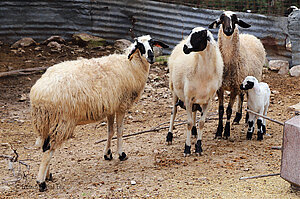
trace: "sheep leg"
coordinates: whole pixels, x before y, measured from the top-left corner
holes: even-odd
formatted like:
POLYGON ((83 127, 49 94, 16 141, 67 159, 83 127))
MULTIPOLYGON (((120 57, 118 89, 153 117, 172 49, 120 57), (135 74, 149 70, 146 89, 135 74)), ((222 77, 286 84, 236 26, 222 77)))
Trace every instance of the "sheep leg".
POLYGON ((196 114, 197 116, 196 112, 197 113, 195 110, 192 114, 193 120, 193 124, 192 131, 191 132, 192 136, 196 138, 197 136, 196 120, 196 114))
POLYGON ((53 181, 53 177, 51 172, 50 174, 50 165, 49 165, 46 176, 46 179, 44 180, 49 181, 53 181))
POLYGON ((201 152, 203 152, 202 145, 202 138, 203 130, 204 126, 207 113, 209 105, 210 104, 204 104, 202 107, 202 108, 199 124, 199 131, 197 135, 197 141, 195 145, 195 153, 199 155, 201 155, 201 152))
POLYGON ((49 150, 49 149, 43 152, 42 160, 40 165, 38 174, 37 179, 37 183, 39 186, 39 191, 44 192, 47 188, 46 184, 45 182, 47 173, 49 169, 50 161, 51 158, 53 154, 54 150, 49 150))
POLYGON ((252 138, 252 136, 254 131, 255 119, 255 115, 251 113, 249 113, 248 128, 247 134, 246 138, 249 140, 253 139, 252 138))
POLYGON ((238 111, 237 110, 236 115, 233 121, 233 124, 239 124, 240 121, 242 117, 242 108, 244 97, 244 93, 240 93, 238 96, 238 101, 237 105, 238 111))
POLYGON ((112 115, 107 116, 108 127, 107 128, 107 136, 108 136, 105 149, 104 152, 104 159, 107 160, 112 160, 113 156, 112 158, 112 152, 110 148, 111 146, 111 141, 114 134, 113 123, 114 125, 114 119, 115 115, 114 114, 112 115))
POLYGON ((192 112, 192 104, 189 100, 189 99, 184 100, 186 101, 187 120, 187 129, 186 134, 187 132, 187 137, 185 145, 184 154, 185 157, 191 154, 191 131, 193 123, 192 112))
MULTIPOLYGON (((263 118, 263 127, 262 125, 263 134, 266 134, 266 119, 263 118)), ((267 113, 269 104, 265 106, 264 109, 264 114, 263 112, 264 116, 267 116, 267 113)))
POLYGON ((235 100, 237 94, 235 92, 231 92, 230 95, 230 100, 227 108, 226 111, 227 120, 226 121, 224 133, 225 138, 226 140, 229 136, 230 138, 230 120, 232 113, 232 108, 234 104, 235 100))
POLYGON ((173 134, 174 122, 177 112, 177 108, 176 104, 178 100, 178 98, 173 92, 173 108, 171 113, 170 124, 168 133, 166 137, 166 141, 168 145, 172 144, 173 134))
POLYGON ((218 114, 219 112, 219 118, 218 127, 216 133, 215 138, 220 138, 222 137, 223 127, 223 123, 224 107, 223 105, 224 101, 224 89, 220 88, 217 92, 219 104, 219 109, 218 114))
POLYGON ((257 134, 257 140, 263 140, 263 126, 262 128, 263 124, 263 118, 259 117, 257 120, 257 129, 258 127, 257 134))
POLYGON ((123 129, 124 129, 123 125, 123 121, 125 114, 125 112, 118 112, 116 115, 117 131, 117 150, 119 155, 119 159, 122 161, 127 160, 128 158, 125 152, 123 152, 123 147, 122 149, 123 143, 123 138, 122 140, 123 133, 123 129))

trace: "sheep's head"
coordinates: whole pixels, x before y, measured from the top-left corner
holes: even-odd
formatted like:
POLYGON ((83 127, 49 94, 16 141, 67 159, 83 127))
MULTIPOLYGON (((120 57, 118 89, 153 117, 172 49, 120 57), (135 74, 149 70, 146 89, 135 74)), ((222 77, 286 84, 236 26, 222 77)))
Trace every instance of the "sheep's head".
POLYGON ((253 88, 256 83, 257 85, 258 81, 255 77, 251 76, 247 76, 244 80, 240 86, 240 89, 243 90, 248 90, 253 88))
POLYGON ((154 40, 153 41, 149 34, 144 36, 141 36, 137 38, 133 39, 135 40, 131 47, 129 48, 131 48, 130 52, 128 56, 128 59, 131 60, 134 54, 139 50, 140 54, 145 57, 150 64, 154 63, 154 59, 153 46, 157 46, 163 48, 168 48, 168 45, 167 45, 162 42, 154 40))
POLYGON ((223 31, 226 36, 231 36, 233 33, 235 29, 235 26, 236 24, 243 28, 247 28, 251 27, 251 25, 239 19, 235 13, 230 11, 225 11, 220 15, 219 19, 218 19, 209 25, 209 28, 215 28, 222 24, 223 31))
POLYGON ((213 43, 214 42, 215 42, 213 37, 210 31, 202 27, 197 27, 193 29, 187 38, 186 42, 184 45, 183 50, 185 54, 188 54, 192 52, 197 52, 205 50, 209 42, 213 43))

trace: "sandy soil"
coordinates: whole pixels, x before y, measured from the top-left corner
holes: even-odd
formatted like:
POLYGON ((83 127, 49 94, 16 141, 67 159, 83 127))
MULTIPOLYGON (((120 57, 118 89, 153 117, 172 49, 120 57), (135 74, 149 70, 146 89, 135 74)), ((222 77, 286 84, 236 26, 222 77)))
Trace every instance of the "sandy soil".
MULTIPOLYGON (((278 176, 257 179, 239 180, 240 177, 275 173, 280 173, 281 150, 272 150, 271 146, 281 146, 283 127, 278 124, 267 122, 267 135, 263 141, 256 141, 256 135, 252 141, 246 140, 246 127, 244 123, 244 112, 241 124, 232 126, 231 138, 227 140, 214 140, 214 134, 217 127, 217 100, 213 102, 205 128, 203 139, 203 155, 199 157, 192 155, 188 157, 183 157, 183 153, 185 138, 185 125, 177 127, 175 131, 175 137, 172 145, 167 146, 165 140, 167 128, 156 132, 151 132, 125 139, 124 148, 129 157, 128 161, 120 162, 116 153, 112 161, 105 161, 103 157, 104 142, 97 144, 95 142, 106 138, 106 124, 101 122, 77 127, 75 137, 66 142, 60 149, 55 152, 54 157, 51 161, 51 171, 53 175, 53 182, 48 183, 48 190, 42 193, 38 191, 35 180, 42 152, 34 147, 35 135, 32 129, 29 115, 30 109, 28 96, 31 87, 42 74, 19 76, 0 78, 0 154, 13 155, 6 142, 13 145, 19 155, 19 159, 29 165, 29 169, 17 163, 13 164, 15 175, 8 168, 8 161, 0 158, 0 198, 172 198, 299 198, 300 194, 290 189, 290 184, 278 176), (21 100, 22 94, 26 96, 25 101, 21 100)), ((168 126, 171 109, 171 94, 168 88, 168 72, 164 63, 152 65, 146 88, 141 100, 126 114, 124 135, 150 129, 165 122, 162 126, 168 126)), ((110 54, 114 50, 110 47, 100 50, 83 50, 76 46, 64 47, 62 53, 53 53, 44 46, 37 52, 34 47, 24 48, 25 52, 18 54, 11 51, 8 46, 1 46, 0 53, 0 72, 22 68, 45 66, 50 66, 55 63, 80 57, 95 57, 110 54)), ((273 92, 268 117, 284 122, 295 114, 286 108, 299 102, 299 79, 286 76, 280 76, 275 72, 264 70, 263 80, 268 83, 273 92)), ((185 112, 181 108, 176 119, 185 120, 185 112)), ((116 152, 116 144, 114 140, 112 150, 116 152)), ((195 139, 192 148, 194 150, 195 139)))

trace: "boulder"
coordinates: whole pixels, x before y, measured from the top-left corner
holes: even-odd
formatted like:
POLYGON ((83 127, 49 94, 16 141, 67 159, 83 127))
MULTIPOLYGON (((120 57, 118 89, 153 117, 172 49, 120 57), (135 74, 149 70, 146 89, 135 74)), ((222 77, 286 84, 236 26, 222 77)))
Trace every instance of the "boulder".
POLYGON ((48 39, 43 42, 43 44, 47 45, 48 44, 51 42, 56 42, 60 44, 65 44, 66 43, 64 39, 60 36, 59 36, 55 35, 57 36, 52 36, 48 38, 48 39))
POLYGON ((296 104, 288 107, 289 112, 290 111, 293 111, 300 112, 300 102, 296 104))
POLYGON ((128 40, 124 39, 119 39, 114 42, 114 47, 116 50, 116 51, 121 53, 125 51, 125 50, 133 43, 128 40))
POLYGON ((277 71, 281 69, 279 68, 287 68, 285 67, 289 68, 289 63, 288 61, 280 60, 272 60, 270 61, 269 62, 269 69, 273 71, 277 71))
POLYGON ((157 57, 164 55, 163 54, 162 48, 154 46, 153 45, 154 56, 157 57))
POLYGON ((89 48, 97 48, 97 47, 105 45, 106 41, 105 39, 95 36, 87 34, 88 33, 78 33, 80 34, 75 34, 72 36, 76 43, 80 46, 87 46, 89 48))
POLYGON ((23 38, 16 42, 10 47, 12 48, 26 47, 38 44, 31 38, 27 37, 28 38, 23 38))
POLYGON ((295 65, 297 66, 293 66, 289 71, 290 75, 294 77, 299 77, 300 75, 300 65, 295 65))
POLYGON ((51 51, 55 52, 60 51, 61 51, 61 44, 59 44, 59 43, 55 41, 51 41, 50 44, 49 42, 47 46, 51 48, 51 51))
POLYGON ((281 67, 278 72, 279 75, 287 75, 289 72, 289 64, 282 64, 281 67))

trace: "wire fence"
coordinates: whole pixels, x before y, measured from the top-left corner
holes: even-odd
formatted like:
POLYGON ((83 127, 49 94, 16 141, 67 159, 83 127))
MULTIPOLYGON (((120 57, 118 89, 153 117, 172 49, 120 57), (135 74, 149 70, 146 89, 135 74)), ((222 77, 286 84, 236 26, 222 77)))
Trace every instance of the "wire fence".
POLYGON ((280 16, 286 16, 287 14, 287 8, 288 8, 293 5, 299 8, 300 6, 300 0, 158 0, 158 1, 177 4, 186 5, 199 8, 215 9, 220 10, 227 10, 243 12, 247 12, 263 14, 267 15, 280 16))

